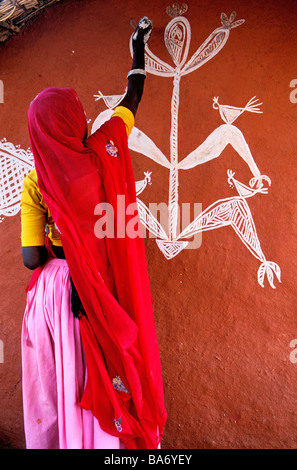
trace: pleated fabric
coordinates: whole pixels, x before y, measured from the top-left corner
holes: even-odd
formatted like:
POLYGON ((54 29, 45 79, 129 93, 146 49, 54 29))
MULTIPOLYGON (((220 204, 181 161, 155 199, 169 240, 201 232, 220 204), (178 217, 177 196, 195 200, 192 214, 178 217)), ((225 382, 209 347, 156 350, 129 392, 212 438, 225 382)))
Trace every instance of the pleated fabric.
POLYGON ((26 445, 27 449, 117 449, 122 448, 120 439, 103 431, 91 411, 80 408, 80 401, 83 394, 86 378, 85 358, 81 339, 79 321, 73 314, 71 310, 71 286, 68 266, 65 259, 52 259, 43 269, 32 289, 27 292, 27 303, 23 321, 22 336, 23 404, 26 445))

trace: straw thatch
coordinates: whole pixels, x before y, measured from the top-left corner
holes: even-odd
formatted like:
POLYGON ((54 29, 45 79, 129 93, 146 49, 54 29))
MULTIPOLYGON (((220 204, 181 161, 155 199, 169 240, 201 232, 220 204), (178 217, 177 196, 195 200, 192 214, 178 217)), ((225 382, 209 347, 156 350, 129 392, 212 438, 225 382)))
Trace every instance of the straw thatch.
POLYGON ((29 21, 41 12, 45 8, 62 0, 0 0, 0 42, 6 41, 10 36, 19 32, 25 25, 29 21))

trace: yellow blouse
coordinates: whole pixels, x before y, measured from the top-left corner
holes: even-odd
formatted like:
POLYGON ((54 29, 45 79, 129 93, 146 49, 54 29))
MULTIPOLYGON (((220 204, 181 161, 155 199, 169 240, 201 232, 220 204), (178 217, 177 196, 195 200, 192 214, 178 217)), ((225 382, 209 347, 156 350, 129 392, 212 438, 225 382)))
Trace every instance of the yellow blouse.
MULTIPOLYGON (((54 246, 62 246, 58 231, 50 212, 39 190, 38 186, 36 170, 34 169, 25 177, 24 181, 20 204, 21 208, 21 241, 23 247, 32 246, 43 246, 45 243, 45 237, 48 232, 49 238, 54 246)), ((121 106, 116 108, 112 116, 118 116, 122 118, 126 127, 127 135, 129 136, 134 125, 134 114, 127 108, 121 106)))

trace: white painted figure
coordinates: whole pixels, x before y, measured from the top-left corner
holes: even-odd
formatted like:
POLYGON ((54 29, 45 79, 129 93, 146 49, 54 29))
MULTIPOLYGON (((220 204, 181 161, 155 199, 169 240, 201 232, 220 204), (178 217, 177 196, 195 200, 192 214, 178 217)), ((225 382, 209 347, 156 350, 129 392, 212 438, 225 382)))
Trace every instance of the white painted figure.
MULTIPOLYGON (((167 12, 172 19, 165 28, 164 38, 166 47, 174 63, 174 67, 159 59, 146 44, 145 51, 146 71, 154 75, 173 78, 173 88, 171 105, 170 158, 166 157, 153 141, 141 130, 134 127, 130 135, 128 144, 130 149, 143 155, 169 170, 168 226, 162 225, 146 205, 137 197, 139 214, 142 224, 155 238, 159 248, 168 261, 190 245, 188 239, 199 233, 225 226, 231 226, 249 250, 261 263, 258 273, 258 283, 264 287, 264 278, 266 273, 270 285, 274 288, 274 274, 280 282, 280 268, 276 263, 267 261, 262 251, 247 199, 260 193, 266 194, 268 189, 262 182, 272 183, 266 175, 261 175, 243 134, 233 123, 244 112, 261 113, 258 101, 254 96, 243 108, 220 104, 218 97, 213 97, 213 108, 218 110, 224 122, 209 135, 206 140, 180 162, 178 151, 178 130, 180 82, 183 76, 196 70, 213 58, 225 45, 232 29, 244 23, 243 19, 235 21, 236 13, 232 12, 229 19, 223 12, 221 16, 221 26, 213 31, 188 61, 188 55, 191 38, 191 28, 188 20, 181 15, 187 11, 187 4, 180 6, 176 3, 171 7, 167 7, 167 12), (219 157, 229 143, 249 167, 253 176, 248 187, 234 178, 234 173, 228 170, 228 183, 238 191, 238 196, 216 201, 196 217, 182 232, 178 234, 179 204, 179 171, 188 170, 206 162, 219 157)), ((24 176, 33 168, 34 160, 30 149, 24 150, 3 139, 0 143, 1 170, 0 175, 0 221, 6 216, 15 215, 20 209, 19 205, 24 176)), ((99 128, 101 124, 110 118, 114 109, 122 99, 125 93, 117 95, 104 95, 99 91, 94 100, 103 99, 107 109, 99 114, 93 123, 92 132, 99 128)), ((136 182, 136 191, 138 197, 152 181, 151 172, 146 172, 143 180, 136 182)), ((131 35, 130 48, 133 41, 131 35)))
MULTIPOLYGON (((168 223, 168 227, 163 227, 146 205, 138 198, 139 215, 143 225, 156 237, 157 245, 167 259, 171 259, 188 246, 187 239, 200 232, 230 225, 253 255, 261 261, 258 273, 258 282, 263 287, 265 273, 270 284, 274 288, 274 273, 280 282, 280 267, 275 263, 267 261, 262 251, 247 199, 261 193, 266 195, 268 188, 264 187, 263 182, 272 183, 266 175, 261 175, 243 134, 233 123, 244 112, 262 113, 258 99, 254 97, 243 107, 236 107, 228 105, 221 105, 217 96, 213 100, 213 108, 218 110, 225 124, 221 125, 210 134, 206 140, 180 162, 178 152, 178 130, 180 83, 182 76, 192 72, 208 62, 226 45, 231 29, 245 23, 243 19, 235 21, 236 13, 232 12, 229 18, 222 12, 221 17, 221 26, 213 31, 188 61, 188 55, 191 38, 191 28, 188 20, 181 15, 187 11, 187 4, 180 6, 176 2, 172 8, 168 7, 167 12, 172 19, 165 28, 164 39, 166 47, 174 63, 174 67, 159 58, 146 46, 146 71, 154 75, 173 78, 173 88, 171 106, 170 156, 169 160, 149 137, 135 126, 129 138, 129 148, 151 159, 158 164, 169 169, 168 223), (228 170, 228 183, 237 189, 238 196, 217 201, 202 212, 178 235, 179 193, 179 170, 188 170, 218 157, 229 143, 249 167, 253 176, 249 183, 249 187, 234 179, 234 173, 228 170)), ((100 91, 96 98, 103 98, 108 109, 99 115, 93 125, 93 132, 111 115, 114 102, 119 102, 122 95, 104 97, 100 91)))

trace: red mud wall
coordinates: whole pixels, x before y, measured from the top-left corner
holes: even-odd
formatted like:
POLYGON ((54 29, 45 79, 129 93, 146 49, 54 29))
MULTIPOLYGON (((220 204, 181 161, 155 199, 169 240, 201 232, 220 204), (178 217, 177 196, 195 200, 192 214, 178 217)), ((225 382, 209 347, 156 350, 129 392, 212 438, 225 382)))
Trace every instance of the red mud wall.
MULTIPOLYGON (((297 5, 294 1, 188 0, 188 11, 184 13, 191 26, 190 58, 213 30, 221 26, 220 16, 223 11, 229 16, 235 9, 238 19, 246 19, 243 24, 231 30, 229 39, 221 51, 207 63, 181 78, 178 132, 180 162, 223 123, 218 110, 212 109, 213 98, 218 96, 220 104, 242 107, 255 95, 260 101, 263 114, 244 112, 234 123, 244 136, 261 174, 269 176, 271 183, 267 194, 257 194, 247 200, 250 212, 247 218, 252 220, 265 258, 281 267, 281 284, 274 275, 275 290, 270 286, 266 276, 263 289, 258 282, 257 273, 262 261, 255 256, 230 225, 203 232, 201 246, 196 249, 186 249, 167 261, 152 237, 145 240, 163 370, 168 421, 162 447, 169 448, 297 448, 296 390, 297 372, 293 341, 297 336, 295 272, 296 268, 296 127, 297 109, 296 96, 290 82, 297 77, 295 65, 297 5)), ((164 43, 164 29, 171 18, 165 13, 169 1, 97 0, 66 1, 49 8, 21 33, 0 48, 0 78, 4 85, 4 103, 0 104, 0 137, 26 150, 29 145, 26 120, 28 105, 38 92, 47 86, 74 87, 78 92, 91 125, 105 106, 102 100, 94 101, 99 89, 105 95, 122 94, 126 86, 126 75, 131 63, 128 45, 132 30, 129 20, 149 16, 154 21, 154 33, 149 45, 152 52, 170 65, 175 67, 164 43)), ((0 436, 4 445, 24 448, 21 394, 20 332, 25 302, 24 289, 31 275, 22 265, 20 241, 20 219, 19 214, 4 219, 0 225, 0 290, 1 296, 0 339, 4 357, 0 355, 0 436)), ((203 211, 218 200, 239 196, 227 183, 227 169, 233 170, 236 179, 248 186, 252 174, 248 166, 232 146, 228 145, 219 158, 179 172, 179 203, 202 203, 203 211)), ((170 155, 171 102, 173 79, 149 74, 145 84, 145 91, 136 120, 136 126, 147 134, 169 159, 170 155)), ((152 180, 140 197, 146 203, 168 202, 169 171, 148 158, 131 151, 136 180, 144 179, 144 171, 152 171, 152 180)))

